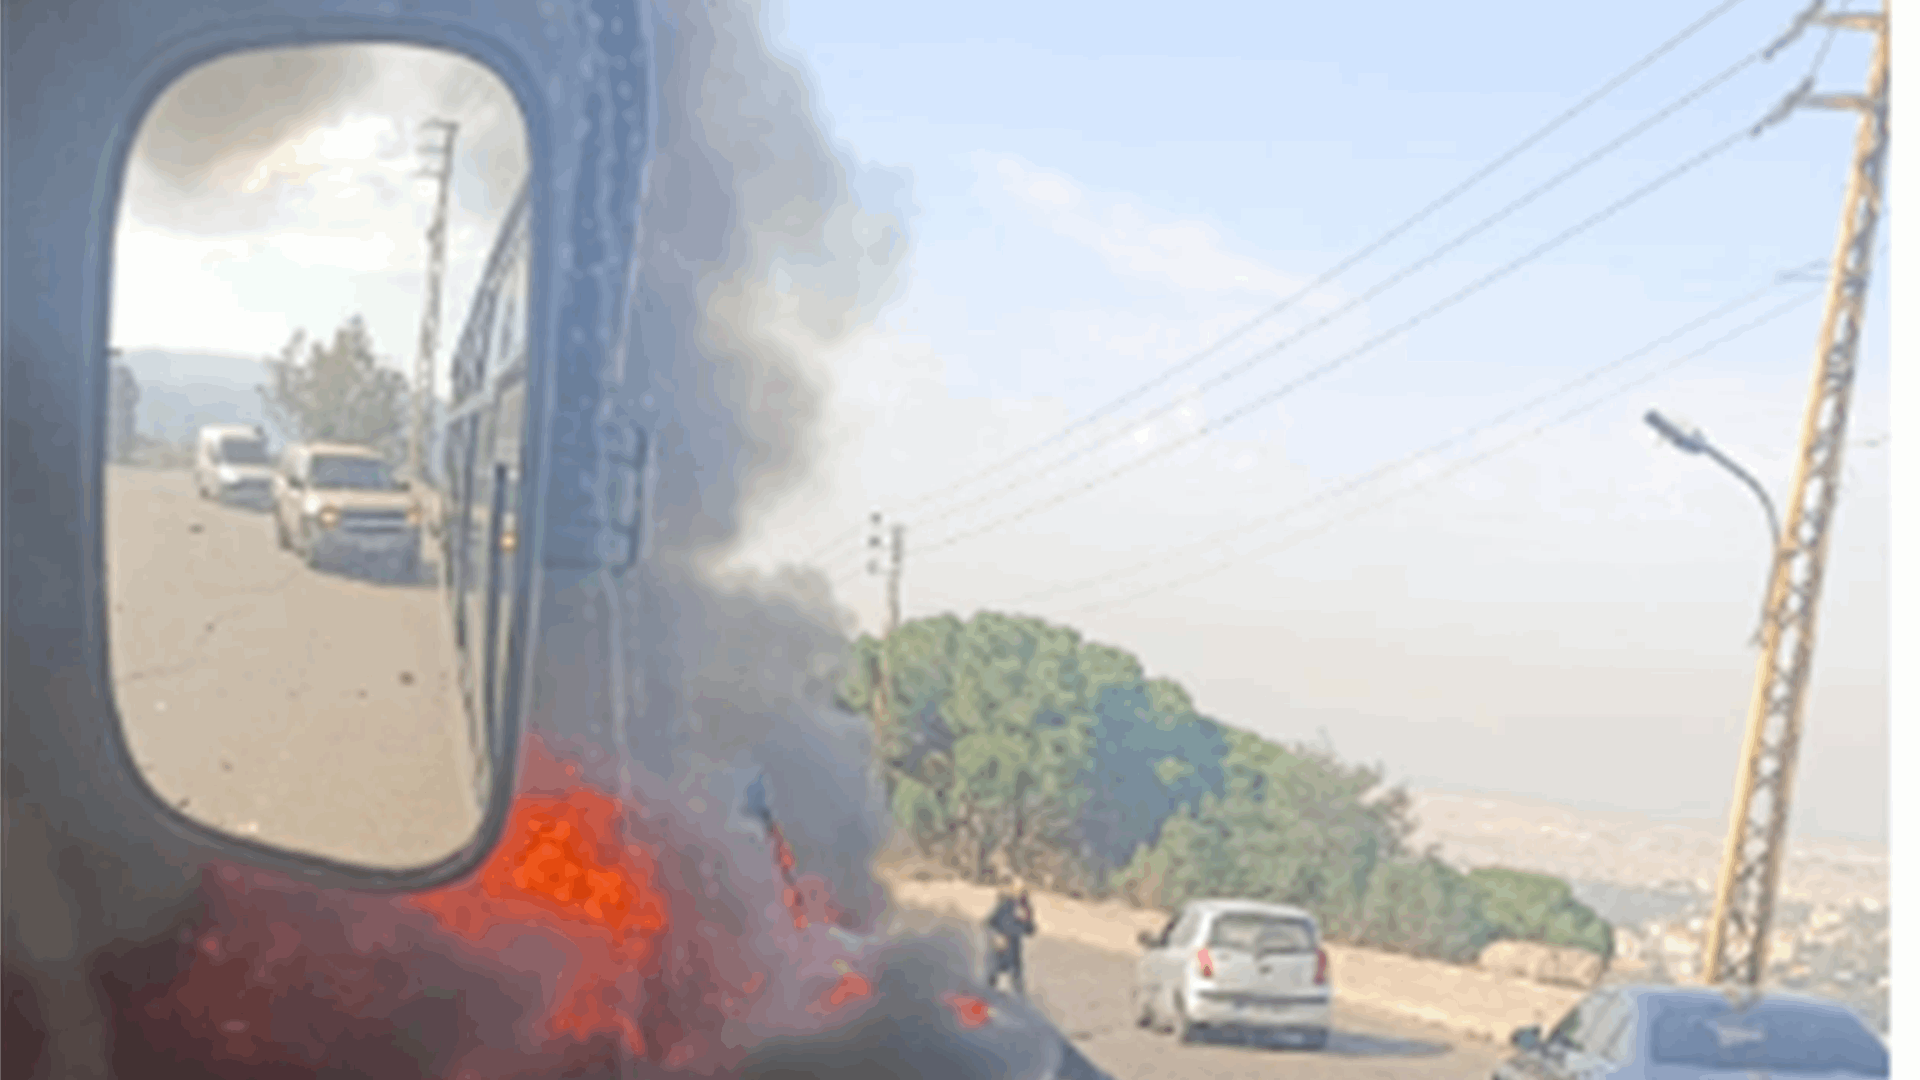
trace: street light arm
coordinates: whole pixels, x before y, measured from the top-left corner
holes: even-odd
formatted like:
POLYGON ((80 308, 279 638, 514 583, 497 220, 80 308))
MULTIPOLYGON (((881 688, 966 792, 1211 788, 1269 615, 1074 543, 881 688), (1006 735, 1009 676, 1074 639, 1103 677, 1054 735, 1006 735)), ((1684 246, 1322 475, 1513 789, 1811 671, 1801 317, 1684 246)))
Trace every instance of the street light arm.
POLYGON ((1776 510, 1764 487, 1750 474, 1713 446, 1703 440, 1700 444, 1702 451, 1732 473, 1754 492, 1761 502, 1767 516, 1770 532, 1776 549, 1781 545, 1782 538, 1776 510))
POLYGON ((1683 432, 1670 421, 1655 410, 1648 410, 1643 419, 1663 437, 1679 449, 1688 453, 1700 453, 1704 448, 1704 444, 1697 435, 1690 435, 1683 432))
POLYGON ((1763 590, 1762 609, 1760 619, 1750 643, 1756 646, 1763 644, 1765 630, 1770 616, 1774 576, 1782 554, 1783 539, 1774 506, 1764 487, 1751 475, 1709 443, 1699 440, 1700 449, 1733 474, 1752 490, 1759 499, 1767 516, 1770 533, 1773 541, 1766 586, 1763 590))
POLYGON ((1771 547, 1767 584, 1763 592, 1761 619, 1752 640, 1755 645, 1761 645, 1770 614, 1774 576, 1781 558, 1783 539, 1775 507, 1765 489, 1757 480, 1710 443, 1699 432, 1684 432, 1657 411, 1649 409, 1643 420, 1678 449, 1690 453, 1704 453, 1730 472, 1751 490, 1759 499, 1767 518, 1771 547))

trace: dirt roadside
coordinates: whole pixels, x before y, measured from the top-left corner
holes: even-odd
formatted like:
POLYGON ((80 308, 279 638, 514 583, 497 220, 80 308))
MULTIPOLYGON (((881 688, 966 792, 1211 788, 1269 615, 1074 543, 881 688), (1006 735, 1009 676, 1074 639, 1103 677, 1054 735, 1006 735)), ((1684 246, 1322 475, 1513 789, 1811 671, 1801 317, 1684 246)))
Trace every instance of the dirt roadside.
MULTIPOLYGON (((1533 1024, 1552 1025, 1582 996, 1579 991, 1540 985, 1456 965, 1329 943, 1336 1000, 1444 1028, 1460 1036, 1504 1046, 1514 1029, 1533 1024)), ((1138 932, 1160 930, 1167 915, 1118 903, 1095 903, 1035 891, 1033 901, 1039 933, 1131 959, 1139 955, 1138 932)), ((977 927, 992 908, 993 889, 950 880, 920 880, 883 869, 880 876, 899 907, 959 918, 977 927)))

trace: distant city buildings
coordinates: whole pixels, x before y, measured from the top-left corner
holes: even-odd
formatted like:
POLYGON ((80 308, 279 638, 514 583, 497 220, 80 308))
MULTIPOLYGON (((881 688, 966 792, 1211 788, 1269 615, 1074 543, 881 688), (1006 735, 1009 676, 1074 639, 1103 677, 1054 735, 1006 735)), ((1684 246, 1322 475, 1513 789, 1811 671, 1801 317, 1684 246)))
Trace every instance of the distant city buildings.
MULTIPOLYGON (((1499 866, 1557 875, 1573 883, 1577 897, 1614 925, 1616 955, 1606 981, 1686 983, 1697 980, 1724 837, 1714 828, 1583 812, 1491 796, 1467 797, 1417 794, 1413 810, 1420 827, 1413 841, 1421 846, 1438 843, 1442 857, 1464 868, 1499 866)), ((1805 839, 1790 845, 1769 945, 1769 981, 1777 987, 1841 1000, 1885 1032, 1888 1024, 1889 971, 1888 856, 1883 846, 1805 839)))

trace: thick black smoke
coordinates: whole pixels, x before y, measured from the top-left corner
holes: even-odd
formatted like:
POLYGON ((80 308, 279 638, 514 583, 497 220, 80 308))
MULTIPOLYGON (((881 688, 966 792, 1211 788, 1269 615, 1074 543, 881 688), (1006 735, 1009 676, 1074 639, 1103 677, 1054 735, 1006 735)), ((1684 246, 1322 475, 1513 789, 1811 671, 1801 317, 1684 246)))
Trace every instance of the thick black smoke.
POLYGON ((824 389, 808 379, 808 353, 841 341, 891 298, 900 282, 906 251, 905 221, 858 207, 850 187, 850 167, 830 143, 814 113, 811 88, 803 74, 768 51, 759 4, 747 2, 705 5, 666 0, 677 30, 655 42, 663 74, 655 161, 649 177, 644 245, 645 290, 635 347, 633 393, 642 412, 663 418, 657 434, 662 457, 655 545, 674 554, 707 553, 737 536, 740 515, 754 495, 795 478, 808 463, 824 389))
MULTIPOLYGON (((735 802, 756 775, 802 873, 820 875, 853 929, 876 929, 885 898, 871 876, 871 861, 888 825, 872 766, 868 722, 836 708, 833 692, 848 645, 824 582, 802 574, 718 577, 718 568, 756 499, 798 479, 807 466, 823 399, 819 357, 866 322, 898 287, 907 245, 900 215, 863 210, 853 194, 854 169, 822 132, 803 73, 771 55, 757 4, 658 0, 655 43, 656 129, 643 206, 637 291, 621 398, 649 431, 654 473, 649 557, 628 575, 568 594, 569 617, 543 621, 543 653, 572 661, 536 675, 537 726, 602 742, 641 772, 630 781, 650 799, 669 792, 696 819, 716 801, 735 802), (610 731, 600 723, 610 715, 624 722, 610 731)), ((763 859, 765 848, 715 835, 711 851, 726 861, 763 859)))
POLYGON ((758 4, 662 0, 672 31, 656 38, 660 93, 655 152, 645 195, 642 283, 628 372, 629 405, 653 429, 656 472, 651 564, 625 594, 629 737, 636 756, 683 776, 702 767, 757 768, 768 774, 773 805, 804 868, 825 876, 842 902, 868 916, 877 898, 868 869, 886 822, 872 775, 866 721, 835 709, 832 684, 846 646, 824 588, 798 579, 715 581, 711 569, 736 535, 756 496, 796 479, 809 463, 824 390, 809 374, 814 356, 857 330, 898 288, 906 250, 905 221, 858 207, 850 180, 852 169, 821 130, 806 77, 770 52, 758 4))

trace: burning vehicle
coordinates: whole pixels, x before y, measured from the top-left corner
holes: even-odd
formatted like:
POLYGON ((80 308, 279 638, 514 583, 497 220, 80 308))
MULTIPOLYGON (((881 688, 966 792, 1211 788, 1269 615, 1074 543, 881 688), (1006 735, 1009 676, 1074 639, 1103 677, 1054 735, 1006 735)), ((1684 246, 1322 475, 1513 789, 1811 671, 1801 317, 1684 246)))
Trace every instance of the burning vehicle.
POLYGON ((736 807, 690 821, 667 806, 626 805, 597 786, 580 764, 535 735, 529 738, 525 780, 502 842, 474 877, 456 886, 401 896, 318 892, 294 880, 233 865, 210 867, 201 885, 202 916, 175 938, 107 976, 122 1032, 115 1065, 124 1073, 218 1078, 329 1075, 484 1078, 580 1075, 737 1077, 741 1080, 925 1077, 1096 1080, 1104 1077, 1032 1006, 969 980, 953 952, 932 939, 891 939, 861 931, 818 875, 802 873, 769 804, 763 775, 753 777, 736 807), (741 824, 756 824, 764 865, 729 867, 714 855, 712 837, 741 824))
MULTIPOLYGON (((767 50, 757 5, 676 0, 507 0, 481 9, 453 0, 323 0, 295 12, 272 0, 152 0, 103 19, 71 19, 56 0, 11 5, 3 79, 16 109, 5 126, 4 214, 22 233, 5 251, 7 500, 5 556, 5 1075, 504 1080, 581 1076, 1098 1077, 1041 1014, 979 986, 950 948, 882 934, 885 898, 869 871, 879 816, 860 791, 871 760, 830 701, 831 655, 845 646, 817 603, 722 585, 712 569, 759 489, 801 469, 820 397, 798 356, 868 320, 900 278, 907 214, 863 210, 794 70, 767 50), (134 694, 108 648, 142 615, 112 602, 101 496, 106 396, 84 357, 103 358, 115 226, 101 217, 139 160, 164 171, 217 144, 244 155, 303 135, 365 69, 310 53, 370 43, 455 54, 492 67, 526 125, 525 218, 524 281, 477 296, 468 324, 511 328, 454 364, 445 486, 448 596, 450 671, 388 687, 390 701, 447 687, 473 775, 445 788, 477 804, 472 834, 445 855, 400 863, 306 848, 192 816, 197 799, 162 797, 123 723, 134 694), (175 115, 158 149, 135 139, 165 90, 201 66, 276 50, 253 79, 175 115), (221 111, 268 99, 267 120, 221 111)), ((192 676, 215 699, 253 686, 264 705, 237 711, 230 742, 270 750, 257 768, 207 768, 203 784, 236 785, 277 768, 306 787, 286 812, 314 821, 345 814, 345 786, 310 783, 317 762, 282 761, 274 736, 331 724, 321 749, 365 772, 413 743, 366 719, 362 684, 310 684, 340 692, 335 712, 295 710, 302 685, 270 685, 259 644, 220 630, 228 614, 278 604, 274 578, 197 625, 156 630, 197 650, 151 678, 192 676)), ((180 214, 237 212, 260 162, 248 158, 166 181, 180 214)), ((261 782, 248 801, 287 802, 287 786, 261 782)), ((341 590, 399 605, 414 591, 341 590)), ((402 834, 411 822, 398 810, 376 824, 402 834)), ((312 656, 343 635, 314 630, 312 656)))

